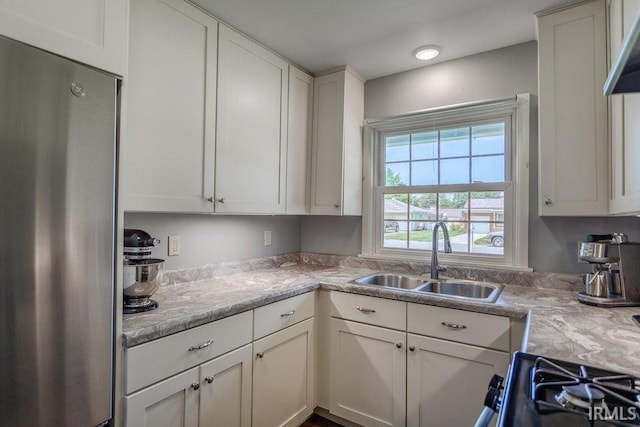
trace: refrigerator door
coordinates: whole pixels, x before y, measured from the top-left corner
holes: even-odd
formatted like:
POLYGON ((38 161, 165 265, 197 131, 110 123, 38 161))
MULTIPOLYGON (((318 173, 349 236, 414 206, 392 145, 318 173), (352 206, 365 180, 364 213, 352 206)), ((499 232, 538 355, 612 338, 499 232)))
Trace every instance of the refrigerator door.
POLYGON ((116 81, 109 76, 19 43, 0 37, 0 371, 0 426, 96 426, 111 418, 112 383, 114 267, 114 198, 116 81))

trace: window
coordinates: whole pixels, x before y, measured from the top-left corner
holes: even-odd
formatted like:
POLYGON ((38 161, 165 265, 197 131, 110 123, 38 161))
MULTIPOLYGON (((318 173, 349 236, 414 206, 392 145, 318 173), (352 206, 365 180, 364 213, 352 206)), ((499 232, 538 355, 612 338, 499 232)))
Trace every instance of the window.
MULTIPOLYGON (((453 252, 447 261, 454 263, 527 267, 528 192, 528 124, 529 108, 528 95, 520 95, 517 99, 439 110, 368 123, 366 129, 365 159, 372 164, 365 179, 365 200, 363 218, 363 255, 424 260, 432 248, 433 227, 440 220, 448 226, 453 252)), ((440 232, 436 243, 443 249, 443 236, 440 232)))

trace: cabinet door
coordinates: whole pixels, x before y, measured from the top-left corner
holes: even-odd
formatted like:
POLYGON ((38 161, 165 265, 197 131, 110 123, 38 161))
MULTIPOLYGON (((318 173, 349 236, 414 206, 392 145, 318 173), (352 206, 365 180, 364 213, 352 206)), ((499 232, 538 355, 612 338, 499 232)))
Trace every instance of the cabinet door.
POLYGON ((505 376, 509 362, 509 354, 473 346, 436 339, 412 334, 408 334, 407 377, 407 427, 428 426, 466 426, 473 425, 481 411, 488 384, 494 373, 505 376))
MULTIPOLYGON (((612 192, 610 206, 610 214, 626 214, 640 212, 640 170, 637 166, 640 156, 640 122, 636 119, 640 114, 640 94, 623 94, 609 97, 611 105, 610 117, 612 168, 611 172, 612 180, 612 192)), ((612 0, 609 4, 609 24, 610 64, 618 54, 623 39, 626 35, 635 16, 640 8, 640 0, 612 0)))
POLYGON ((309 190, 310 144, 312 113, 313 77, 290 65, 289 70, 289 93, 287 151, 286 208, 286 214, 309 214, 309 190))
POLYGON ((344 72, 339 72, 317 77, 314 82, 314 112, 312 145, 311 214, 332 215, 340 215, 342 202, 342 187, 343 159, 342 154, 343 146, 344 100, 345 87, 344 72))
POLYGON ((215 132, 215 102, 217 21, 182 0, 131 0, 130 60, 128 73, 125 136, 122 146, 124 208, 130 211, 182 212, 213 212, 213 204, 206 199, 213 196, 213 175, 215 132))
POLYGON ((199 381, 199 368, 194 368, 190 370, 172 377, 133 394, 125 397, 125 427, 198 427, 199 381))
POLYGON ((314 385, 314 371, 315 367, 314 352, 313 319, 309 319, 254 342, 253 393, 253 427, 298 426, 312 413, 315 406, 314 385))
POLYGON ((200 420, 199 427, 251 427, 251 394, 252 372, 252 346, 250 344, 202 365, 200 372, 201 393, 200 398, 200 420))
POLYGON ((312 141, 311 212, 312 214, 333 215, 362 215, 362 128, 364 117, 364 80, 347 67, 343 70, 316 77, 314 81, 314 115, 312 141))
POLYGON ((288 63, 281 58, 228 27, 220 25, 219 39, 218 94, 217 106, 218 116, 216 155, 215 211, 223 213, 285 213, 286 143, 288 84, 288 63))
POLYGON ((538 21, 539 37, 539 128, 539 215, 560 216, 600 216, 608 214, 609 192, 609 167, 607 119, 607 99, 602 93, 607 71, 605 1, 600 0, 539 17, 538 21))
POLYGON ((331 323, 330 399, 330 412, 353 422, 366 426, 405 426, 406 372, 406 333, 332 318, 331 323))
POLYGON ((126 51, 127 19, 128 0, 68 0, 62 1, 40 0, 0 0, 0 34, 5 36, 42 49, 109 72, 123 77, 126 51))

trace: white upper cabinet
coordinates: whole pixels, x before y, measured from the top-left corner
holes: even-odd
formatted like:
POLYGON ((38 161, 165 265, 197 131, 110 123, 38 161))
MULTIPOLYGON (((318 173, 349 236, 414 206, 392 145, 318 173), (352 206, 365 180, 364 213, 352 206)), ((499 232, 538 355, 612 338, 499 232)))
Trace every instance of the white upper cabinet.
POLYGON ((124 76, 127 33, 127 18, 128 0, 0 0, 0 34, 5 36, 42 49, 109 72, 119 76, 124 76))
POLYGON ((607 99, 602 93, 607 71, 606 18, 605 0, 598 0, 546 14, 538 14, 539 55, 539 214, 545 216, 601 216, 609 214, 609 166, 607 114, 607 99))
MULTIPOLYGON (((611 150, 612 163, 611 167, 612 191, 610 205, 610 214, 637 214, 640 210, 640 170, 637 166, 640 159, 640 106, 640 94, 625 94, 610 96, 611 150)), ((610 0, 609 5, 609 61, 611 65, 617 56, 623 40, 640 8, 640 0, 610 0)))
POLYGON ((217 120, 215 203, 215 211, 222 213, 285 213, 287 136, 288 63, 280 57, 230 28, 220 24, 219 38, 217 120))
POLYGON ((122 161, 124 208, 129 211, 177 212, 213 212, 214 163, 217 36, 217 21, 182 0, 131 0, 130 56, 126 83, 125 134, 122 146, 122 161))
POLYGON ((323 215, 362 215, 362 128, 364 117, 364 80, 347 67, 345 69, 316 77, 314 81, 314 113, 312 143, 311 194, 311 213, 323 215))
POLYGON ((312 115, 313 77, 295 67, 290 64, 289 69, 289 94, 288 117, 287 153, 286 206, 286 214, 309 214, 309 189, 310 141, 312 125, 312 115))

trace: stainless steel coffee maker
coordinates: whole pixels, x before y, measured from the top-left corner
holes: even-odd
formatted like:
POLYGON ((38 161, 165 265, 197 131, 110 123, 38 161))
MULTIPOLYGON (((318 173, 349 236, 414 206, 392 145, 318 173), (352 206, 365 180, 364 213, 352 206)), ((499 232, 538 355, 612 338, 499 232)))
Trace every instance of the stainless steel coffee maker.
POLYGON ((588 235, 586 240, 579 242, 578 256, 580 261, 592 264, 592 271, 584 275, 585 291, 578 294, 578 300, 582 303, 604 307, 629 306, 640 306, 640 243, 628 242, 627 236, 621 233, 616 233, 607 235, 588 235))

